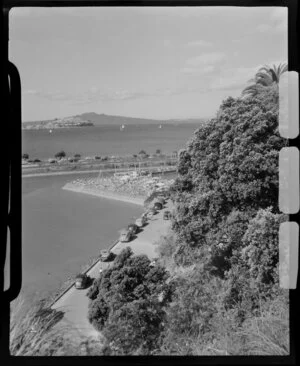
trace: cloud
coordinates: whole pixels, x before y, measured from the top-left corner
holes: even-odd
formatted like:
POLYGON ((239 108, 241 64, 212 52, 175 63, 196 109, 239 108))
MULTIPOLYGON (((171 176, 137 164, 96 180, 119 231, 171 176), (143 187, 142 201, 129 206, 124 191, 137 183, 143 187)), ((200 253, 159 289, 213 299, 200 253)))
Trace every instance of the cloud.
POLYGON ((59 91, 50 91, 46 92, 41 90, 34 90, 32 89, 23 91, 23 95, 33 96, 51 101, 58 102, 65 102, 73 105, 92 104, 90 103, 102 102, 125 101, 134 100, 143 98, 178 95, 187 92, 187 88, 165 88, 157 89, 150 91, 146 91, 138 90, 136 91, 124 89, 112 90, 108 90, 104 91, 94 86, 84 92, 80 93, 70 93, 59 91))
POLYGON ((193 74, 202 75, 209 74, 215 70, 215 64, 217 64, 222 61, 226 58, 225 54, 221 52, 212 52, 210 53, 204 53, 201 55, 191 58, 187 59, 184 66, 180 71, 183 73, 188 74, 193 74))
POLYGON ((201 66, 209 64, 214 63, 221 61, 225 58, 225 54, 220 52, 213 52, 211 53, 205 53, 199 56, 194 57, 187 60, 186 63, 187 65, 194 66, 201 66))
POLYGON ((168 39, 164 39, 163 41, 163 45, 166 47, 169 47, 171 44, 172 43, 171 40, 168 39))
POLYGON ((256 27, 256 30, 262 33, 280 33, 287 32, 288 17, 287 8, 281 7, 276 7, 278 8, 273 8, 269 14, 269 21, 270 22, 261 24, 256 27))
POLYGON ((202 40, 197 40, 195 41, 191 41, 187 43, 187 46, 190 47, 209 47, 213 45, 211 44, 213 43, 202 40))
POLYGON ((212 73, 215 69, 215 67, 213 66, 207 66, 202 68, 194 67, 185 67, 181 69, 181 72, 187 74, 191 74, 204 75, 212 73))
POLYGON ((241 88, 246 87, 247 83, 249 79, 253 78, 255 74, 262 65, 258 65, 260 66, 249 67, 229 68, 222 70, 220 75, 214 77, 210 84, 210 90, 227 90, 241 88))

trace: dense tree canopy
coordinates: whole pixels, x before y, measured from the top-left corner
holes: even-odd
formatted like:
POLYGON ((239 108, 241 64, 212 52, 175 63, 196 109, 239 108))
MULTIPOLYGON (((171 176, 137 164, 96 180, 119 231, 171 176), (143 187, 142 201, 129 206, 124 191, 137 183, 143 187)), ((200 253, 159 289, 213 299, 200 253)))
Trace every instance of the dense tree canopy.
POLYGON ((107 340, 108 348, 112 354, 132 354, 139 352, 146 354, 158 346, 158 338, 163 326, 163 321, 165 314, 164 306, 170 301, 171 290, 171 286, 166 283, 168 275, 165 269, 158 265, 151 267, 149 258, 144 255, 133 256, 132 250, 128 247, 116 257, 114 265, 110 268, 103 271, 100 276, 94 283, 88 294, 90 300, 88 318, 93 325, 104 334, 107 340))
POLYGON ((169 193, 175 205, 172 221, 173 232, 162 240, 158 248, 160 259, 168 268, 169 272, 160 265, 151 268, 149 259, 145 255, 133 256, 130 247, 120 253, 111 268, 105 270, 89 291, 90 303, 88 316, 91 323, 105 335, 107 341, 105 353, 110 355, 185 354, 203 355, 217 343, 223 348, 247 354, 258 350, 249 350, 249 339, 261 332, 267 344, 262 342, 261 353, 272 343, 280 354, 287 354, 286 340, 287 316, 282 324, 280 318, 270 318, 271 328, 255 328, 254 334, 246 333, 241 337, 241 330, 245 332, 252 320, 257 322, 263 309, 280 306, 275 312, 282 314, 288 312, 286 296, 279 289, 278 266, 278 237, 279 225, 287 218, 278 210, 278 159, 280 149, 287 144, 278 132, 278 90, 271 84, 277 80, 263 86, 254 98, 251 94, 246 98, 228 98, 224 100, 215 118, 195 131, 193 138, 187 143, 186 148, 178 152, 178 175, 169 193), (279 337, 274 338, 273 329, 279 325, 279 337))
POLYGON ((183 241, 191 245, 200 245, 214 237, 214 232, 219 232, 229 216, 238 211, 244 216, 246 221, 254 215, 258 209, 272 206, 276 213, 278 202, 278 159, 279 151, 284 145, 284 140, 278 135, 278 106, 273 101, 272 93, 256 98, 239 99, 228 98, 222 104, 216 118, 212 119, 208 124, 199 128, 192 139, 188 142, 186 150, 179 154, 179 176, 172 188, 176 209, 176 214, 173 227, 183 241))

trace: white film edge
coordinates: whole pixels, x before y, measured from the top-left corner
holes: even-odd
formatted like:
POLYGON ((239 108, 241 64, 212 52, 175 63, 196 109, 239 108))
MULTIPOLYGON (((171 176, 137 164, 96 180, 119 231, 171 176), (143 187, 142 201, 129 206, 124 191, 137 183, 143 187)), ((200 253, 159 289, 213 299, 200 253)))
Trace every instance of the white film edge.
MULTIPOLYGON (((292 146, 281 149, 279 156, 279 207, 282 212, 286 214, 296 214, 299 210, 299 152, 298 148, 292 146)), ((293 139, 297 137, 299 133, 299 104, 298 81, 299 83, 298 73, 293 71, 285 74, 280 81, 279 86, 279 132, 282 137, 289 139, 293 139)), ((281 224, 279 232, 279 265, 280 287, 288 289, 296 289, 298 270, 298 253, 299 227, 296 222, 286 222, 281 224)))

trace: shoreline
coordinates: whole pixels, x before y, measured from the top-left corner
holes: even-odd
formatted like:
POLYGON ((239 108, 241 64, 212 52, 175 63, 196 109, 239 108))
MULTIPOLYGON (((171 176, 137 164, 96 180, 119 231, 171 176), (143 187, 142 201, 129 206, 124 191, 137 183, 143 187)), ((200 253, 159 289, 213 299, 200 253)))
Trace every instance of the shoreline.
POLYGON ((146 198, 147 197, 141 198, 143 197, 132 197, 128 195, 123 195, 115 192, 111 192, 103 190, 88 188, 81 186, 74 185, 73 183, 66 183, 62 188, 62 189, 80 193, 87 194, 99 197, 108 199, 112 199, 138 205, 140 206, 144 206, 144 202, 146 198))
MULTIPOLYGON (((23 170, 22 173, 22 179, 28 177, 26 178, 39 177, 49 176, 70 175, 83 174, 96 173, 100 174, 98 173, 102 170, 100 169, 96 169, 78 170, 78 171, 75 169, 71 170, 63 170, 53 171, 38 173, 25 173, 25 175, 23 170)), ((163 173, 172 173, 176 172, 176 168, 170 168, 166 169, 163 171, 154 171, 160 167, 150 167, 144 168, 151 171, 153 170, 153 174, 158 173, 158 174, 163 173)), ((126 168, 120 168, 116 169, 103 169, 102 171, 103 173, 124 172, 128 171, 128 169, 126 168)))
POLYGON ((22 174, 22 179, 24 178, 41 177, 48 176, 67 175, 85 174, 92 173, 99 173, 99 169, 97 170, 84 170, 78 171, 74 170, 70 171, 60 171, 54 172, 40 173, 36 173, 22 174))

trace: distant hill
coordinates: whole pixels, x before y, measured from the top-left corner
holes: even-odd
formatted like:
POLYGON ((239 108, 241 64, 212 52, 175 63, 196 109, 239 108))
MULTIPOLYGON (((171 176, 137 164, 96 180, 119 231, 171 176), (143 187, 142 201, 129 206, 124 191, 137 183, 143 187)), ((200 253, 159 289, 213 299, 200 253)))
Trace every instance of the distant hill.
POLYGON ((207 118, 174 119, 163 120, 153 119, 137 118, 133 117, 117 116, 102 114, 98 114, 94 112, 90 112, 88 113, 84 113, 80 115, 58 119, 43 121, 27 122, 23 122, 23 129, 44 129, 63 128, 67 128, 87 126, 114 125, 131 125, 154 124, 170 124, 193 123, 198 123, 200 124, 205 122, 207 118))
POLYGON ((122 124, 126 125, 135 124, 133 125, 142 124, 165 124, 190 123, 194 123, 203 122, 208 119, 201 118, 183 119, 169 119, 165 120, 161 119, 151 119, 131 117, 119 116, 110 115, 102 114, 98 114, 94 112, 84 113, 78 116, 91 121, 96 125, 122 125, 122 124))

